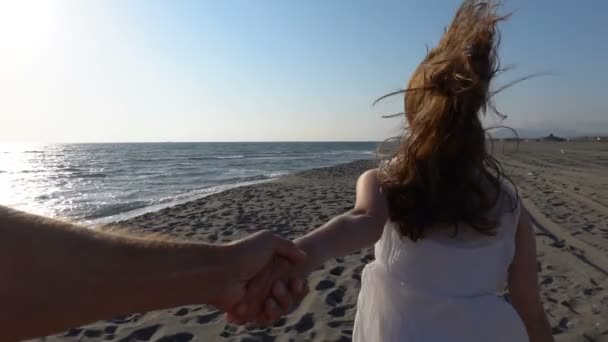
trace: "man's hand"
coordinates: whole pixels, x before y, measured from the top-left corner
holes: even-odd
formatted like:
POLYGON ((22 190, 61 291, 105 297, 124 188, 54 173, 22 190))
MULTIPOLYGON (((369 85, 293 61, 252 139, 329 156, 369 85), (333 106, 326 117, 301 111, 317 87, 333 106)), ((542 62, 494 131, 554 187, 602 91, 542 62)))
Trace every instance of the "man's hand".
MULTIPOLYGON (((272 271, 271 265, 281 262, 282 267, 288 270, 306 261, 306 254, 298 248, 290 241, 277 236, 267 231, 262 231, 223 247, 227 250, 226 257, 230 259, 225 262, 225 271, 230 280, 214 298, 210 303, 224 312, 237 313, 236 305, 246 301, 246 297, 250 299, 260 293, 260 289, 269 289, 273 282, 260 285, 261 279, 267 279, 272 271), (251 285, 257 285, 252 291, 251 285), (257 280, 250 284, 253 279, 257 280)), ((294 287, 298 285, 295 277, 292 282, 294 287)), ((285 303, 285 296, 280 296, 280 300, 285 303)), ((260 301, 265 300, 264 296, 260 301)), ((214 281, 210 279, 206 281, 214 281)))
POLYGON ((308 288, 303 277, 303 273, 299 269, 302 264, 294 264, 281 257, 276 257, 268 263, 264 269, 257 273, 253 279, 249 282, 243 301, 236 306, 234 311, 229 311, 227 317, 230 322, 237 324, 244 324, 250 322, 254 322, 258 324, 265 325, 269 324, 290 311, 308 292, 308 288))

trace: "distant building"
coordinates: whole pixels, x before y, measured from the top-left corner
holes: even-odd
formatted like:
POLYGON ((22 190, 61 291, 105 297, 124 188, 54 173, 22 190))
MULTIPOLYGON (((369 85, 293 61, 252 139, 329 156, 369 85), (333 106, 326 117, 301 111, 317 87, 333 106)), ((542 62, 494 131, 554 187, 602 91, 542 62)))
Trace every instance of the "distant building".
POLYGON ((502 139, 502 141, 509 142, 519 142, 523 141, 523 139, 518 137, 508 137, 510 138, 506 138, 502 139))
POLYGON ((545 137, 541 138, 542 141, 549 142, 562 142, 567 140, 564 138, 558 137, 551 133, 550 135, 545 137))

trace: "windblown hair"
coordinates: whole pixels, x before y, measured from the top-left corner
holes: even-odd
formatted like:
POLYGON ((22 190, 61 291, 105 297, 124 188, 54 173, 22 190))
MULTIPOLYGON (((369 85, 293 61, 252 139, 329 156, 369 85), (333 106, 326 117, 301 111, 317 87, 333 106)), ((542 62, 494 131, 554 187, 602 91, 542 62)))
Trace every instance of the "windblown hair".
POLYGON ((490 86, 492 79, 501 71, 497 51, 500 39, 497 24, 508 17, 496 15, 498 4, 490 1, 465 0, 457 12, 451 24, 436 47, 429 51, 412 76, 405 91, 404 112, 410 128, 403 134, 398 151, 390 163, 381 169, 380 177, 388 202, 390 219, 396 223, 401 234, 415 241, 423 237, 426 230, 437 225, 454 227, 457 234, 459 224, 467 224, 480 233, 493 235, 496 223, 488 214, 495 206, 502 192, 502 177, 506 178, 499 162, 487 152, 486 135, 479 116, 485 114, 488 107, 492 110, 490 86))

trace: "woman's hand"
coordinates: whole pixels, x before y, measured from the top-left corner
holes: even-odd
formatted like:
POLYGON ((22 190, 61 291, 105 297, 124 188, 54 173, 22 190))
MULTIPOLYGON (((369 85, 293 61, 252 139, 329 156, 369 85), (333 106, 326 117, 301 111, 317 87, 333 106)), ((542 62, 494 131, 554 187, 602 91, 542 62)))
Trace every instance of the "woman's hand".
POLYGON ((283 258, 278 257, 274 259, 250 281, 245 295, 243 301, 236 306, 234 311, 229 311, 227 317, 230 322, 237 324, 243 324, 253 322, 262 325, 267 325, 271 323, 292 310, 295 305, 308 293, 308 287, 298 264, 294 264, 283 258))
MULTIPOLYGON (((250 308, 257 307, 257 302, 263 300, 262 295, 267 295, 271 284, 269 276, 273 275, 272 271, 275 267, 279 267, 283 270, 287 271, 306 261, 306 254, 295 246, 292 242, 277 236, 267 231, 262 231, 222 247, 226 251, 223 255, 224 261, 220 270, 223 274, 218 274, 217 280, 225 279, 210 303, 224 312, 237 313, 236 305, 240 303, 248 303, 250 308)), ((297 278, 292 278, 289 282, 294 288, 298 287, 297 278)), ((289 299, 285 296, 277 296, 280 303, 286 303, 289 299)), ((213 278, 206 281, 214 282, 213 278)))

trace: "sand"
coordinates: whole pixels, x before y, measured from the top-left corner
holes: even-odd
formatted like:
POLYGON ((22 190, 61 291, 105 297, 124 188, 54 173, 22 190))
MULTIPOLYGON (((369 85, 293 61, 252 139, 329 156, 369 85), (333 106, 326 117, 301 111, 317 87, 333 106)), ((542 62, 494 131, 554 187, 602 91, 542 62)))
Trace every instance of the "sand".
MULTIPOLYGON (((514 143, 496 146, 497 155, 517 185, 526 205, 534 218, 537 236, 542 297, 557 341, 608 341, 608 143, 521 143, 516 153, 514 143)), ((129 341, 350 341, 362 267, 373 258, 373 250, 369 248, 351 255, 333 260, 311 274, 309 281, 311 290, 298 309, 269 328, 245 328, 228 324, 222 314, 207 306, 189 306, 153 312, 132 314, 94 323, 45 338, 49 341, 104 341, 108 340, 129 341)), ((370 160, 357 162, 286 176, 271 182, 234 189, 202 199, 135 218, 121 224, 137 231, 162 232, 176 237, 213 242, 230 241, 261 229, 267 229, 286 237, 297 237, 353 206, 355 180, 360 173, 374 165, 370 160)))

